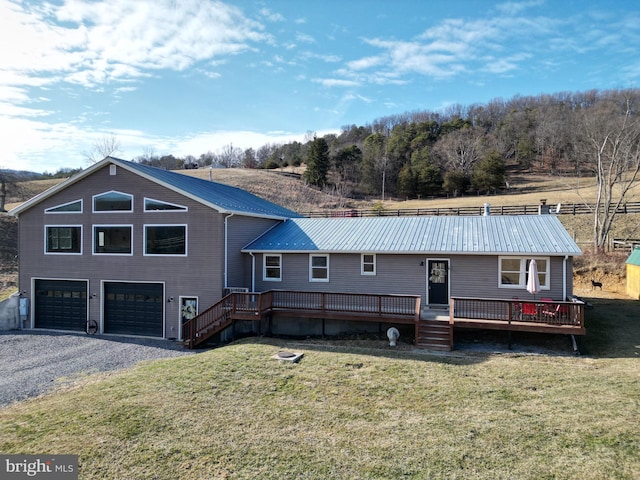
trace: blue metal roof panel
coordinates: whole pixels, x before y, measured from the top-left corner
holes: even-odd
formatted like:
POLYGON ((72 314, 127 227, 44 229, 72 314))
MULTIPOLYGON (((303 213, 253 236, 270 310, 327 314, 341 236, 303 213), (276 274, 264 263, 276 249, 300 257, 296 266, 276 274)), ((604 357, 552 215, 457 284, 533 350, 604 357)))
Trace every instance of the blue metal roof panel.
POLYGON ((348 218, 295 218, 282 223, 245 247, 243 251, 304 252, 324 251, 328 252, 427 253, 470 254, 539 254, 580 255, 581 251, 556 217, 552 215, 523 216, 397 217, 348 218))
POLYGON ((112 158, 115 162, 138 172, 180 192, 187 193, 223 212, 234 213, 256 216, 276 218, 290 218, 302 216, 297 213, 236 187, 214 182, 169 171, 138 163, 112 158))
POLYGON ((639 266, 640 266, 640 247, 635 247, 634 249, 628 258, 625 263, 630 265, 639 266))

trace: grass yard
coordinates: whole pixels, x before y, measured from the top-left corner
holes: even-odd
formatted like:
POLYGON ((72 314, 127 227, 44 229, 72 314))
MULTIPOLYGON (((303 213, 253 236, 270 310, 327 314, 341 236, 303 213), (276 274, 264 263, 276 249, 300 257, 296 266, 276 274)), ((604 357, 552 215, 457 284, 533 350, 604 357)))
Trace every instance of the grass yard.
POLYGON ((587 299, 595 306, 587 312, 586 356, 573 356, 561 351, 556 355, 457 351, 437 356, 410 350, 390 350, 384 341, 362 344, 249 339, 193 356, 142 364, 127 371, 89 377, 72 387, 0 410, 0 451, 6 454, 74 453, 80 456, 80 479, 353 479, 406 478, 429 479, 637 479, 640 471, 640 345, 639 302, 609 297, 605 294, 587 299), (305 353, 299 364, 284 363, 270 358, 281 349, 305 353))

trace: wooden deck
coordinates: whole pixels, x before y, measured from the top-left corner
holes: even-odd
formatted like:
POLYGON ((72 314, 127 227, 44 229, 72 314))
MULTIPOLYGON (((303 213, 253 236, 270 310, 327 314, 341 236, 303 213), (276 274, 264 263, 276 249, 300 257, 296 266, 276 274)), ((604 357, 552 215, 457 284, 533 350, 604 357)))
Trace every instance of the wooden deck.
POLYGON ((449 317, 451 326, 460 328, 494 329, 498 330, 581 335, 586 333, 584 322, 584 303, 548 300, 526 301, 515 299, 510 300, 494 299, 481 299, 456 297, 450 299, 449 317))
POLYGON ((456 298, 451 299, 448 313, 442 310, 442 315, 448 315, 448 321, 440 315, 437 320, 421 313, 420 297, 409 295, 384 295, 271 290, 259 293, 236 292, 228 295, 214 305, 183 325, 183 341, 188 348, 194 348, 239 320, 256 320, 271 319, 273 315, 324 319, 414 325, 416 347, 450 351, 453 347, 453 328, 468 328, 584 335, 584 304, 580 302, 541 301, 527 302, 519 300, 456 298))
POLYGON ((414 325, 416 336, 420 317, 420 297, 409 295, 381 295, 361 294, 270 290, 265 292, 257 293, 236 292, 228 295, 193 319, 183 324, 183 340, 188 348, 193 348, 232 324, 236 320, 258 320, 272 314, 324 319, 337 319, 351 321, 382 322, 414 325))

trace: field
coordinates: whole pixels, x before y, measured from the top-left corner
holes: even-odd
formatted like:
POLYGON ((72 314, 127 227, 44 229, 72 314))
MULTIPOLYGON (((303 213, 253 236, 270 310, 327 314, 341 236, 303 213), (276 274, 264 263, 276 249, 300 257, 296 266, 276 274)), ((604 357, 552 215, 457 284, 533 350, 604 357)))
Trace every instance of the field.
POLYGON ((268 339, 247 339, 194 356, 145 363, 123 372, 90 376, 52 394, 0 409, 0 451, 7 454, 54 452, 79 454, 81 479, 280 479, 284 478, 331 479, 413 478, 420 479, 635 479, 640 469, 640 438, 637 433, 640 408, 638 302, 608 298, 606 294, 587 298, 594 306, 587 314, 586 356, 572 356, 565 350, 548 353, 470 350, 438 355, 415 351, 407 344, 393 350, 382 340, 321 342, 268 339), (298 364, 289 364, 270 358, 281 350, 300 352, 305 355, 298 364))

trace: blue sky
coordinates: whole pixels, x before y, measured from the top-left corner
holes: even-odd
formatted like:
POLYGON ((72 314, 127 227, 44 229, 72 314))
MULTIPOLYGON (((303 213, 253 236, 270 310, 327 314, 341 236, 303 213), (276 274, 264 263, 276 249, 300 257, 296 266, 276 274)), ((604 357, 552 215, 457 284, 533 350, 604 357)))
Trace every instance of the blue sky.
POLYGON ((87 166, 86 153, 104 137, 116 138, 121 146, 120 158, 130 159, 146 153, 198 156, 208 151, 218 152, 230 144, 241 149, 301 139, 310 131, 323 134, 351 124, 363 125, 383 116, 421 110, 439 111, 453 104, 487 103, 490 99, 569 91, 637 87, 640 79, 640 3, 635 0, 531 0, 499 2, 475 0, 333 0, 313 1, 291 0, 155 0, 61 1, 0 0, 0 133, 2 141, 1 167, 43 172, 87 166))

